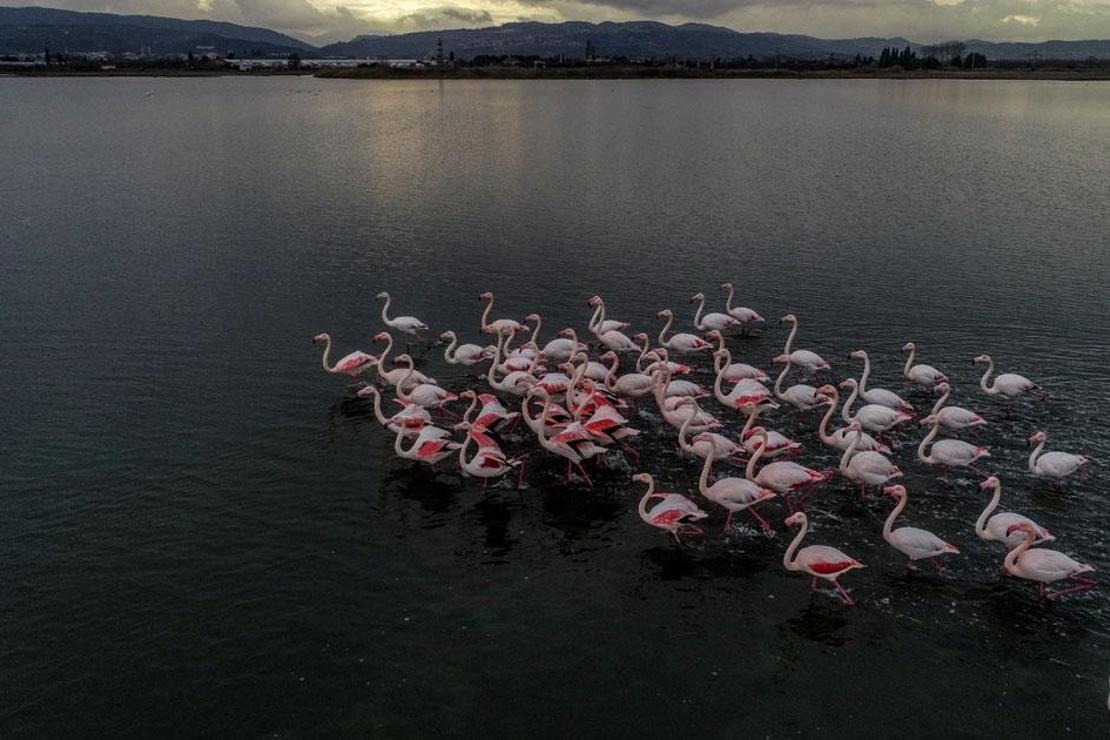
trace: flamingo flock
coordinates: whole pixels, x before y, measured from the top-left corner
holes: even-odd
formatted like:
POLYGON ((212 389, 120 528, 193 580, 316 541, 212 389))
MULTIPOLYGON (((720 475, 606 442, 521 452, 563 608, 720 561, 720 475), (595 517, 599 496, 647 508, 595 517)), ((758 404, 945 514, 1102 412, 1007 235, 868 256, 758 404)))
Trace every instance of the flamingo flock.
MULTIPOLYGON (((694 332, 681 332, 671 308, 658 310, 657 347, 647 332, 629 333, 631 323, 607 318, 605 301, 598 295, 588 298, 587 335, 565 327, 541 345, 542 317, 534 312, 521 321, 494 317, 495 294, 481 293, 484 308, 472 327, 478 343, 460 342, 460 332, 445 329, 438 336, 447 365, 472 368, 479 387, 450 390, 417 369, 411 345, 427 341, 428 325, 414 316, 389 316, 392 296, 380 292, 382 323, 402 335, 410 351, 389 358, 395 341, 389 330, 373 334, 373 342, 383 344, 378 354, 357 350, 331 363, 332 338, 323 332, 312 339, 323 346, 323 370, 355 379, 358 397, 369 400, 378 423, 392 436, 397 457, 434 468, 455 457, 461 475, 489 481, 514 477, 517 490, 525 486, 530 460, 547 458, 564 464, 563 485, 594 485, 587 468, 612 455, 623 456, 634 468, 644 468, 636 438, 648 431, 673 437, 679 453, 698 462, 697 496, 724 513, 723 533, 732 536, 734 515, 748 513, 767 535, 775 529, 763 510, 778 498, 786 509, 785 527, 798 528, 783 557, 783 568, 832 585, 846 606, 855 604, 839 578, 865 565, 834 547, 802 544, 810 530, 806 504, 828 482, 839 477, 858 489, 861 498, 876 490, 893 501, 880 533, 885 543, 905 557, 908 570, 925 560, 943 573, 939 558, 957 556, 961 550, 938 535, 913 526, 895 526, 909 507, 910 492, 899 481, 904 471, 892 460, 896 436, 927 426, 909 462, 938 467, 945 481, 962 470, 978 476, 991 498, 972 528, 980 539, 1006 547, 1002 568, 1006 574, 1037 583, 1042 599, 1092 589, 1092 567, 1041 545, 1056 539, 1052 533, 1024 515, 999 511, 1003 482, 981 466, 992 458, 988 448, 953 436, 989 424, 982 414, 948 403, 953 391, 950 377, 928 364, 917 363, 918 345, 906 342, 903 375, 910 392, 868 386, 872 368, 869 353, 858 348, 847 355, 862 364, 859 377, 834 381, 831 364, 814 351, 794 346, 801 322, 791 313, 779 320, 790 331, 772 365, 780 366, 772 386, 769 373, 735 359, 727 341, 762 331, 766 320, 751 308, 733 306, 734 284, 723 282, 727 297, 723 311, 707 311, 705 293, 692 294, 694 332), (817 439, 840 455, 836 469, 816 469, 786 458, 801 454, 803 443, 771 427, 765 416, 785 409, 793 415, 793 437, 804 430, 808 414, 818 411, 817 439), (734 415, 746 421, 737 436, 729 436, 722 420, 734 415), (714 377, 710 388, 691 379, 699 363, 714 377), (904 397, 911 392, 939 397, 918 409, 904 397), (384 395, 391 390, 395 406, 383 411, 384 395), (1068 581, 1068 587, 1049 592, 1047 585, 1068 581), (839 410, 843 426, 829 430, 839 410)), ((706 533, 698 524, 712 515, 689 494, 657 491, 653 474, 639 471, 631 479, 646 486, 636 507, 641 520, 681 541, 706 533)), ((1029 475, 1056 482, 1085 473, 1090 461, 1082 455, 1044 449, 1049 435, 1039 430, 1030 435, 1029 475)), ((996 373, 991 356, 982 353, 971 361, 987 368, 979 384, 982 394, 1006 398, 1008 416, 1021 396, 1046 397, 1040 386, 1019 374, 996 373)))

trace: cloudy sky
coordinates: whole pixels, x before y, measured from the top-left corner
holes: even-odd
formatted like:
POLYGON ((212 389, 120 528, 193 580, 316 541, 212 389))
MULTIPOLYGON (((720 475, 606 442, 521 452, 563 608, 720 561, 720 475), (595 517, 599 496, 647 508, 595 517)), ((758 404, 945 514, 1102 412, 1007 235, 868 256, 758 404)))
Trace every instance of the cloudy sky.
POLYGON ((516 20, 560 21, 653 19, 671 23, 694 21, 721 25, 744 31, 763 30, 830 37, 902 35, 923 42, 955 38, 972 38, 1028 40, 1110 38, 1110 0, 459 0, 452 2, 444 0, 37 0, 0 0, 0 5, 44 5, 79 10, 144 13, 193 18, 207 18, 270 27, 311 40, 344 40, 361 33, 384 33, 491 25, 516 20))

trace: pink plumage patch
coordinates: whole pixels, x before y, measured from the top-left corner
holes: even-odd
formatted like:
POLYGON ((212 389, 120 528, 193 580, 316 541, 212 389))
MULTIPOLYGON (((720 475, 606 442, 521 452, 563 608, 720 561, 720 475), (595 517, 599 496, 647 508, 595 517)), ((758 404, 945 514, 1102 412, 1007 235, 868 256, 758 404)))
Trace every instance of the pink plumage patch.
POLYGON ((686 512, 678 509, 671 509, 654 517, 653 522, 660 525, 672 525, 678 523, 686 516, 686 512))
POLYGON ((848 569, 855 565, 855 561, 847 560, 848 561, 830 562, 814 562, 809 567, 815 573, 824 575, 837 573, 848 569))

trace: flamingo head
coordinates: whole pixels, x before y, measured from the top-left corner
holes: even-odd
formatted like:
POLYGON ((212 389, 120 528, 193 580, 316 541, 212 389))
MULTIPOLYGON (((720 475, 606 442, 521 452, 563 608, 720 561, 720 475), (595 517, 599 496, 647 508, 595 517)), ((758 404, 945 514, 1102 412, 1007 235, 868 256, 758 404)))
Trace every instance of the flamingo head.
POLYGON ((492 292, 487 291, 487 292, 482 293, 479 297, 480 300, 491 300, 494 296, 492 292))
POLYGON ((633 338, 639 341, 643 341, 649 338, 647 334, 643 332, 635 334, 633 338))
POLYGON ((382 331, 372 337, 374 341, 385 341, 389 339, 390 335, 386 332, 382 331))
POLYGON ((588 299, 587 304, 590 307, 595 307, 601 303, 601 299, 599 295, 595 295, 588 299))
POLYGON ((1039 444, 1047 440, 1047 434, 1042 431, 1038 431, 1031 435, 1028 439, 1028 444, 1032 445, 1039 444))
POLYGON ((705 336, 707 339, 718 340, 721 336, 720 331, 714 329, 706 333, 705 336))
POLYGON ((468 431, 472 429, 472 424, 469 422, 463 421, 454 425, 453 428, 454 431, 468 431))
POLYGON ((473 390, 468 389, 460 392, 459 397, 462 398, 477 398, 477 393, 473 390))
POLYGON ((924 426, 933 425, 938 423, 936 415, 931 415, 922 419, 919 423, 920 426, 924 426))
POLYGON ((826 384, 817 389, 818 393, 820 393, 830 397, 835 397, 839 395, 837 388, 831 384, 826 384))
POLYGON ((720 284, 720 289, 723 290, 728 290, 733 288, 733 283, 731 282, 724 282, 720 284))
POLYGON ((996 488, 1000 486, 1000 480, 995 476, 990 476, 980 483, 980 488, 985 490, 990 489, 996 488))
POLYGON ((849 357, 852 359, 867 359, 867 353, 863 350, 856 350, 849 353, 849 357))
POLYGON ((376 396, 379 392, 375 386, 369 384, 360 389, 356 393, 357 397, 364 398, 370 396, 376 396))
POLYGON ((632 476, 632 480, 635 481, 650 484, 652 483, 653 479, 651 475, 647 473, 637 473, 632 476))
POLYGON ((589 360, 588 355, 584 352, 579 351, 575 353, 571 358, 571 362, 577 363, 588 362, 589 360))
POLYGON ((854 389, 858 387, 858 384, 856 380, 852 378, 848 378, 840 383, 840 387, 844 389, 854 389))
POLYGON ((973 359, 973 364, 985 364, 991 362, 991 357, 986 354, 982 354, 973 359))
POLYGON ((797 512, 787 518, 783 523, 787 526, 798 526, 803 524, 806 522, 807 518, 804 512, 797 512))
POLYGON ((455 332, 450 330, 442 332, 439 336, 439 339, 445 341, 451 339, 455 337, 455 332))
POLYGON ((412 357, 405 353, 403 353, 395 357, 395 362, 406 362, 410 363, 413 362, 412 357))
POLYGON ((797 323, 797 317, 793 314, 788 314, 782 317, 781 317, 779 321, 780 325, 788 323, 797 323))
POLYGON ((915 343, 911 341, 906 343, 902 348, 902 351, 905 352, 911 351, 915 349, 915 343))
POLYGON ((669 318, 673 317, 673 312, 669 309, 663 309, 657 313, 657 317, 662 319, 665 318, 669 318))
POLYGON ((573 334, 572 330, 568 328, 564 328, 557 332, 557 336, 561 338, 573 338, 573 334))
POLYGON ((390 296, 388 292, 382 291, 376 295, 376 299, 380 300, 384 300, 389 298, 390 296))
POLYGON ((604 361, 610 361, 618 356, 613 351, 609 351, 601 355, 600 359, 604 361))
POLYGON ((933 391, 934 395, 942 395, 950 390, 950 385, 946 382, 941 382, 934 386, 933 391))
POLYGON ((1020 531, 1024 533, 1036 535, 1036 533, 1031 524, 1027 522, 1023 522, 1010 526, 1007 530, 1007 536, 1009 536, 1015 532, 1020 531))
POLYGON ((846 429, 853 432, 862 429, 861 423, 857 420, 852 420, 846 427, 846 429))
POLYGON ((781 354, 773 358, 772 363, 777 365, 780 364, 785 364, 789 363, 789 356, 785 354, 781 354))
POLYGON ((904 498, 906 495, 906 488, 902 485, 891 485, 883 488, 883 493, 897 499, 904 498))
POLYGON ((312 343, 320 343, 328 341, 331 337, 326 333, 322 333, 315 335, 312 339, 312 343))
POLYGON ((704 300, 705 298, 704 294, 699 292, 690 297, 690 302, 692 303, 700 300, 704 300))
POLYGON ((725 357, 727 353, 727 350, 722 350, 720 349, 713 352, 713 358, 718 359, 725 357))
POLYGON ((536 313, 532 313, 525 317, 524 322, 536 322, 538 323, 541 319, 540 315, 536 313))

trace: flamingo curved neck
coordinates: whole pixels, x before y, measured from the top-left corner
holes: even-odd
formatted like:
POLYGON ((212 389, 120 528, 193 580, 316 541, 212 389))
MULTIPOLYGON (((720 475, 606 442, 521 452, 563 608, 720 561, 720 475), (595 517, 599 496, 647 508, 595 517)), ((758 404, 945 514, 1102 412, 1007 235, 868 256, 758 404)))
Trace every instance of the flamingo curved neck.
POLYGON ((494 296, 491 294, 486 307, 482 315, 480 323, 482 328, 486 327, 488 324, 488 320, 494 304, 494 296))
POLYGON ((733 311, 734 286, 730 284, 728 288, 728 293, 726 301, 726 311, 730 313, 733 311))
POLYGON ((647 354, 650 343, 650 340, 646 335, 643 340, 643 345, 640 354, 638 358, 636 367, 639 372, 643 372, 643 366, 642 366, 645 355, 647 354))
POLYGON ((803 517, 799 531, 785 552, 783 559, 783 564, 786 569, 792 571, 801 570, 794 559, 794 555, 800 545, 806 534, 808 529, 808 519, 803 517))
MULTIPOLYGON (((589 363, 588 359, 579 364, 575 370, 572 380, 568 385, 566 396, 568 403, 573 403, 574 391, 581 383, 587 369, 589 363)), ((572 415, 575 420, 579 420, 590 398, 590 394, 583 392, 581 400, 572 411, 572 415)))
POLYGON ((741 441, 747 439, 748 434, 760 412, 758 404, 752 404, 748 413, 748 417, 740 434, 741 441))
POLYGON ((851 392, 842 409, 842 418, 846 423, 850 423, 853 419, 850 414, 850 410, 860 393, 860 388, 858 384, 854 384, 852 388, 851 392))
POLYGON ((588 324, 588 330, 595 334, 604 319, 604 305, 602 301, 599 301, 588 324))
POLYGON ((471 414, 475 409, 477 405, 478 401, 477 394, 472 399, 467 409, 462 417, 461 422, 469 424, 471 414))
POLYGON ((932 442, 939 433, 939 423, 935 423, 930 431, 918 446, 917 455, 920 460, 925 463, 930 464, 934 462, 931 455, 926 455, 925 450, 932 442))
POLYGON ((762 430, 759 434, 761 441, 761 445, 757 448, 747 464, 745 476, 750 480, 755 482, 754 473, 756 465, 763 455, 769 443, 769 438, 766 430, 762 430))
POLYGON ((446 361, 451 364, 456 364, 457 360, 457 349, 458 341, 457 336, 454 331, 449 331, 451 340, 447 347, 445 348, 444 355, 446 361))
POLYGON ((951 393, 951 388, 949 387, 942 395, 935 405, 930 413, 933 416, 937 415, 948 399, 951 393))
POLYGON ((699 480, 699 491, 705 496, 709 490, 708 480, 713 463, 713 454, 711 453, 706 455, 699 480))
POLYGON ((904 495, 899 497, 898 503, 890 513, 884 523, 883 534, 884 539, 889 540, 892 534, 894 522, 900 515, 908 503, 908 497, 904 495))
POLYGON ((1006 570, 1012 574, 1019 576, 1022 575, 1016 566, 1016 562, 1020 556, 1034 544, 1035 538, 1035 534, 1027 529, 1024 533, 1024 539, 1008 553, 1004 561, 1004 566, 1006 570))
POLYGON ((410 381, 414 373, 414 365, 411 357, 407 359, 407 371, 404 375, 395 385, 395 393, 398 398, 407 403, 410 403, 411 395, 403 390, 405 385, 410 381))
POLYGON ((845 449, 840 461, 839 468, 842 474, 848 470, 848 466, 851 459, 855 453, 862 437, 862 429, 855 429, 852 439, 847 449, 845 449))
POLYGON ((616 374, 619 363, 619 358, 615 353, 604 379, 604 383, 607 388, 612 389, 616 387, 616 374))
POLYGON ((393 346, 393 340, 392 335, 387 333, 386 346, 379 357, 378 372, 384 379, 386 371, 384 369, 386 365, 386 360, 393 346))
POLYGON ((832 444, 834 440, 832 436, 828 433, 828 426, 834 414, 839 403, 839 392, 834 392, 831 396, 832 402, 823 417, 818 429, 819 436, 823 443, 828 444, 832 444))
MULTIPOLYGON (((473 463, 474 459, 473 457, 468 463, 465 458, 466 451, 472 441, 472 437, 468 431, 464 443, 460 446, 458 460, 460 467, 466 469, 473 463)), ((475 459, 477 456, 476 452, 475 459)))
POLYGON ((1040 442, 1030 455, 1028 463, 1028 467, 1031 472, 1037 472, 1037 461, 1043 450, 1046 444, 1047 439, 1040 442))
POLYGON ((776 380, 774 387, 774 394, 781 399, 783 398, 782 386, 783 382, 791 367, 791 363, 789 357, 789 353, 787 352, 787 359, 786 364, 776 380))
POLYGON ((376 418, 383 427, 388 427, 389 420, 384 415, 381 408, 381 396, 375 387, 369 386, 373 398, 372 407, 376 418))
POLYGON ((723 403, 728 404, 727 397, 724 393, 723 388, 724 368, 719 368, 714 383, 714 389, 717 399, 723 403))
POLYGON ((983 391, 990 395, 996 395, 999 391, 996 385, 988 385, 988 378, 993 373, 994 367, 993 358, 988 363, 988 367, 980 381, 980 386, 983 391))
POLYGON ((666 346, 666 342, 665 335, 669 331, 674 319, 673 313, 667 317, 667 320, 664 326, 660 331, 658 339, 661 346, 666 346))
POLYGON ((323 369, 327 372, 333 373, 337 372, 336 368, 329 366, 329 362, 332 345, 332 340, 330 335, 326 337, 324 350, 322 357, 322 363, 323 369))
POLYGON ((498 387, 495 378, 495 371, 502 361, 502 352, 505 341, 505 332, 498 332, 498 342, 495 351, 494 358, 487 372, 487 379, 490 385, 494 387, 498 387))
POLYGON ((791 347, 797 331, 798 329, 798 323, 796 319, 792 323, 792 328, 785 344, 783 353, 788 356, 791 354, 791 347))
POLYGON ((904 376, 908 377, 911 369, 914 363, 915 358, 916 354, 916 345, 911 346, 904 368, 904 376))
POLYGON ((411 457, 410 453, 412 452, 416 445, 416 439, 408 450, 403 450, 401 444, 404 433, 403 428, 399 426, 395 439, 394 446, 395 453, 400 457, 411 457))
POLYGON ((388 317, 387 312, 390 306, 391 302, 391 296, 387 294, 386 298, 381 310, 381 318, 385 324, 390 325, 391 321, 388 317))
POLYGON ((536 324, 534 328, 529 341, 532 342, 536 342, 542 326, 542 318, 537 314, 536 324))
POLYGON ((987 534, 985 526, 990 517, 994 511, 1000 504, 1001 492, 1001 484, 994 485, 994 490, 991 499, 986 507, 980 515, 975 524, 975 531, 978 536, 985 539, 987 534))
POLYGON ((705 300, 704 296, 699 300, 699 304, 694 318, 694 325, 700 330, 705 330, 701 323, 701 319, 702 313, 704 309, 705 304, 705 300))
POLYGON ((640 500, 638 507, 638 512, 641 518, 645 521, 649 521, 647 510, 647 503, 654 495, 655 485, 654 478, 649 475, 647 483, 648 488, 646 492, 640 500))
POLYGON ((864 369, 858 384, 859 388, 861 394, 866 392, 866 384, 869 378, 870 370, 871 369, 869 357, 866 353, 863 353, 864 369))

